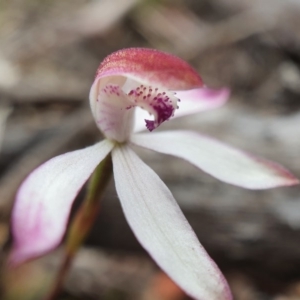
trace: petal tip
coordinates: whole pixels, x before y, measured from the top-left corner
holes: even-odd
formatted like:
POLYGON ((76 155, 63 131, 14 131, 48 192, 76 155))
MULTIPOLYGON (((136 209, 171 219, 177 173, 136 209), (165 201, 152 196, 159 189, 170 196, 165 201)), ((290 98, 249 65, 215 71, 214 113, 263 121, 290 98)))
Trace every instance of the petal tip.
POLYGON ((208 101, 212 100, 216 101, 217 99, 222 104, 228 101, 229 97, 230 97, 231 91, 229 88, 225 87, 218 89, 213 89, 205 87, 204 89, 203 87, 203 92, 206 97, 206 98, 208 101))
MULTIPOLYGON (((259 163, 263 165, 268 169, 271 171, 269 185, 267 183, 266 186, 261 188, 262 189, 266 189, 280 187, 285 187, 297 185, 300 183, 299 179, 290 172, 290 171, 280 164, 276 162, 263 159, 259 157, 257 157, 251 154, 249 155, 248 153, 249 157, 250 157, 259 163)), ((258 189, 257 187, 253 187, 253 189, 258 189)))
POLYGON ((295 177, 290 173, 288 178, 286 178, 286 183, 285 183, 281 186, 292 186, 300 184, 300 183, 299 179, 295 177))

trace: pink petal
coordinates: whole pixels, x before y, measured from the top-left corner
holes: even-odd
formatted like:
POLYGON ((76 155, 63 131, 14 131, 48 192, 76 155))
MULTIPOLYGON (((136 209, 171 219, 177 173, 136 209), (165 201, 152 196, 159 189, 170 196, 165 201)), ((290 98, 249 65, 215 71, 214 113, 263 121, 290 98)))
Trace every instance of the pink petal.
POLYGON ((116 187, 124 212, 128 222, 140 243, 149 253, 161 268, 184 290, 195 299, 204 300, 204 299, 215 300, 228 300, 232 299, 230 291, 226 282, 223 276, 217 267, 200 244, 195 234, 182 213, 177 203, 168 189, 155 172, 142 162, 130 148, 125 146, 113 149, 113 162, 116 187))
POLYGON ((205 87, 201 88, 183 91, 175 91, 175 96, 181 100, 178 103, 179 108, 175 111, 175 118, 183 116, 197 113, 203 111, 216 108, 221 106, 226 103, 230 95, 230 89, 224 88, 218 90, 210 89, 205 87))
POLYGON ((97 72, 96 80, 104 77, 113 76, 124 76, 135 80, 143 84, 155 86, 171 90, 184 90, 201 87, 202 85, 202 80, 195 70, 187 63, 183 60, 173 55, 153 49, 141 48, 128 48, 113 53, 104 59, 97 72))
POLYGON ((16 264, 43 254, 56 247, 60 242, 65 232, 66 227, 71 207, 76 196, 97 165, 106 157, 113 147, 111 142, 105 140, 93 146, 58 156, 48 161, 32 172, 22 184, 17 194, 15 203, 12 214, 12 227, 14 242, 10 259, 12 263, 16 264))
POLYGON ((185 131, 170 131, 148 134, 137 134, 131 137, 132 143, 153 150, 163 153, 173 155, 185 159, 209 174, 225 182, 250 189, 264 189, 282 186, 287 186, 294 185, 299 183, 298 179, 296 178, 284 168, 276 163, 253 156, 205 136, 193 132, 185 131))

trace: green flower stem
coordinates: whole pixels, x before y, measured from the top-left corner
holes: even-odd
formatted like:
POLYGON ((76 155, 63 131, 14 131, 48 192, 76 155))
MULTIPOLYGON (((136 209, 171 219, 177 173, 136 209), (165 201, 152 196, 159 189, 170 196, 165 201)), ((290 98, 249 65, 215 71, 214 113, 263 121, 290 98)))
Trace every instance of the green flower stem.
POLYGON ((46 299, 49 300, 54 300, 59 293, 64 282, 65 277, 78 250, 87 236, 94 222, 100 207, 100 199, 103 194, 106 187, 107 186, 112 175, 112 165, 111 154, 109 154, 97 167, 91 177, 89 182, 87 194, 81 206, 77 212, 69 227, 69 229, 65 245, 63 261, 59 270, 52 290, 46 299))

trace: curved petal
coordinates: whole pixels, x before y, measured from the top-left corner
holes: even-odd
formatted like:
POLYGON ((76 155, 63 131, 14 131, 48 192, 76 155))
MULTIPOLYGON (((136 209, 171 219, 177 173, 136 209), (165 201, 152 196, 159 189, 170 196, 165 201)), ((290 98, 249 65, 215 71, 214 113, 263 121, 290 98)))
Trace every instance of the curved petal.
POLYGON ((106 157, 113 147, 111 142, 105 140, 93 146, 58 156, 48 161, 32 172, 22 184, 17 194, 15 203, 12 214, 12 228, 14 240, 10 261, 15 264, 43 254, 57 246, 64 235, 71 207, 76 196, 97 165, 106 157))
POLYGON ((90 94, 90 103, 92 112, 96 123, 99 128, 106 138, 120 142, 125 141, 129 136, 132 131, 134 119, 134 111, 132 108, 132 102, 128 99, 126 94, 122 90, 119 85, 113 84, 108 84, 103 87, 97 91, 97 85, 93 84, 90 94))
POLYGON ((174 114, 175 110, 178 108, 177 103, 179 99, 175 97, 175 93, 170 91, 160 89, 154 86, 150 86, 142 85, 132 80, 127 80, 122 89, 128 92, 128 96, 133 102, 134 106, 139 107, 148 112, 152 116, 152 120, 148 118, 143 120, 147 129, 151 131, 158 127, 163 122, 170 119, 174 114))
POLYGON ((264 189, 282 186, 286 186, 298 184, 300 182, 294 176, 281 166, 273 162, 253 156, 217 141, 197 133, 186 131, 169 131, 149 134, 137 134, 131 137, 132 143, 153 150, 163 153, 173 155, 185 159, 209 174, 225 182, 250 189, 264 189))
POLYGON ((156 86, 162 88, 172 90, 185 90, 200 87, 202 86, 202 80, 195 70, 187 63, 183 60, 171 54, 153 49, 141 48, 130 48, 117 51, 106 57, 97 70, 96 80, 100 78, 111 76, 122 76, 133 79, 143 84, 156 86))
MULTIPOLYGON (((175 96, 181 100, 178 103, 179 109, 175 110, 175 114, 172 116, 170 120, 175 118, 189 115, 216 108, 221 106, 226 103, 230 95, 230 90, 226 88, 219 89, 219 90, 204 88, 195 89, 183 91, 175 91, 175 96)), ((133 132, 138 132, 146 129, 145 123, 145 119, 149 118, 149 113, 142 109, 137 107, 135 114, 134 128, 133 132)))
POLYGON ((114 149, 112 154, 116 187, 126 218, 139 241, 163 270, 190 295, 196 299, 223 300, 227 300, 232 299, 229 289, 225 280, 215 264, 200 244, 195 234, 182 213, 171 193, 155 172, 142 162, 129 147, 119 147, 114 149))
POLYGON ((230 95, 230 90, 226 88, 219 89, 217 90, 204 87, 205 88, 201 88, 183 91, 175 91, 175 96, 180 99, 179 105, 179 109, 177 109, 174 118, 183 116, 197 113, 203 111, 216 108, 222 106, 228 99, 230 95))
POLYGON ((116 84, 108 84, 100 88, 99 82, 95 82, 91 88, 90 97, 90 103, 94 118, 98 127, 107 138, 121 142, 126 141, 133 130, 135 122, 134 113, 135 109, 141 109, 147 113, 145 118, 140 120, 144 127, 151 131, 158 127, 162 123, 172 117, 177 107, 177 99, 174 95, 174 92, 165 91, 158 88, 142 85, 132 80, 126 80, 122 87, 116 84))

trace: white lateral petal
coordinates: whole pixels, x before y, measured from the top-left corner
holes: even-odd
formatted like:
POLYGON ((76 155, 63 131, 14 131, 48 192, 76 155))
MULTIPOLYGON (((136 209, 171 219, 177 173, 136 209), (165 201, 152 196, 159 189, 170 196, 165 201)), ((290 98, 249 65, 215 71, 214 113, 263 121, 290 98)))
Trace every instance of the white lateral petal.
POLYGON ((139 241, 163 270, 190 295, 196 299, 203 300, 227 300, 231 299, 231 294, 225 279, 217 267, 200 244, 195 234, 182 213, 177 203, 168 189, 155 172, 144 163, 140 159, 128 146, 115 148, 112 153, 116 187, 126 218, 139 241))
POLYGON ((180 102, 178 103, 179 109, 176 110, 174 118, 179 117, 197 113, 203 111, 216 108, 224 104, 228 99, 230 95, 230 90, 226 88, 218 89, 220 90, 210 89, 205 87, 201 88, 183 91, 175 91, 175 96, 179 98, 180 102))
POLYGON ((131 140, 133 144, 163 153, 173 155, 185 159, 209 174, 225 182, 250 189, 264 189, 282 186, 294 185, 300 183, 297 179, 283 167, 273 162, 256 157, 229 146, 213 139, 194 132, 184 131, 168 131, 159 133, 145 134, 137 134, 132 136, 131 140))
POLYGON ((22 184, 17 194, 12 216, 12 226, 14 241, 11 258, 12 263, 20 263, 28 259, 41 255, 57 246, 64 235, 71 207, 76 196, 97 165, 104 159, 114 146, 111 142, 105 140, 90 147, 84 149, 71 152, 58 156, 48 161, 32 172, 22 184))

